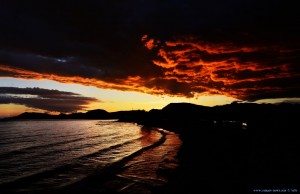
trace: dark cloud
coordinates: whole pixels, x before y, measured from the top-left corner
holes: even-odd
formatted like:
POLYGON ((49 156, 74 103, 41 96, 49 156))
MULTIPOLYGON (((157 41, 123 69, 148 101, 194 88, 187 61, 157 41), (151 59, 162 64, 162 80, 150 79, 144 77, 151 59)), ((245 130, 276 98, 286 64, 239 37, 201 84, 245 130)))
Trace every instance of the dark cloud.
POLYGON ((28 88, 6 87, 0 87, 0 104, 17 104, 24 105, 30 107, 47 111, 62 112, 73 112, 85 109, 89 103, 98 102, 100 101, 94 98, 86 97, 80 95, 72 92, 67 92, 56 90, 51 90, 39 88, 28 88))
POLYGON ((2 0, 0 4, 0 77, 17 77, 27 79, 51 79, 62 82, 71 82, 111 89, 139 91, 155 94, 165 94, 191 97, 198 93, 221 94, 245 100, 266 98, 275 98, 279 96, 299 97, 299 88, 293 83, 298 83, 300 71, 299 64, 300 45, 298 7, 294 1, 275 0, 271 2, 256 0, 239 1, 235 0, 226 1, 216 0, 207 1, 173 0, 132 0, 128 1, 114 0, 66 0, 62 1, 50 0, 39 1, 35 0, 22 1, 12 0, 2 0), (287 82, 281 80, 292 80, 287 82))

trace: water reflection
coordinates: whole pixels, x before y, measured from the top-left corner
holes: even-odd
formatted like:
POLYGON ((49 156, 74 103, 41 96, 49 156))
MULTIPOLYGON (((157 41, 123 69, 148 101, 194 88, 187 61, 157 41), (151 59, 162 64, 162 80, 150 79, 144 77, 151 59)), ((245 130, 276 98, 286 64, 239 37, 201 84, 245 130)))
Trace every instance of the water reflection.
POLYGON ((173 169, 177 167, 178 163, 176 156, 179 149, 181 145, 181 141, 177 134, 166 131, 159 129, 155 129, 146 127, 142 127, 141 133, 144 137, 141 141, 142 146, 147 145, 159 136, 165 135, 166 139, 162 144, 156 147, 149 149, 145 151, 140 155, 136 157, 132 160, 126 163, 124 171, 118 174, 118 176, 131 180, 137 184, 145 184, 153 186, 165 184, 168 181, 166 177, 161 174, 156 173, 158 170, 167 169, 173 169))
POLYGON ((162 134, 156 129, 151 127, 143 126, 142 128, 141 126, 140 134, 144 137, 141 140, 141 147, 145 147, 158 141, 162 136, 162 134))

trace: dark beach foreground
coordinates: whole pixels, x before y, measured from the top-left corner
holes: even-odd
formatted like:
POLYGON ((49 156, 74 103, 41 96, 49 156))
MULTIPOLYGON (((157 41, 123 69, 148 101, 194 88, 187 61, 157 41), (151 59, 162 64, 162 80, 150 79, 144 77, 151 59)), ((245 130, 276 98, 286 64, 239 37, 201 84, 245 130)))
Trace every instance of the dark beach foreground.
POLYGON ((295 193, 300 192, 300 169, 298 165, 300 164, 299 151, 300 144, 296 121, 286 120, 266 120, 249 123, 247 129, 240 129, 232 126, 226 127, 212 127, 203 125, 196 127, 190 127, 180 134, 183 143, 178 155, 180 166, 175 173, 169 176, 170 180, 168 184, 160 188, 156 193, 232 193, 259 193, 263 192, 272 193, 295 193))
POLYGON ((180 166, 174 174, 170 174, 170 180, 168 184, 160 188, 156 193, 241 193, 246 193, 247 189, 248 145, 247 136, 249 131, 232 128, 214 127, 204 122, 195 127, 190 125, 181 132, 180 136, 183 142, 182 146, 178 154, 180 166))

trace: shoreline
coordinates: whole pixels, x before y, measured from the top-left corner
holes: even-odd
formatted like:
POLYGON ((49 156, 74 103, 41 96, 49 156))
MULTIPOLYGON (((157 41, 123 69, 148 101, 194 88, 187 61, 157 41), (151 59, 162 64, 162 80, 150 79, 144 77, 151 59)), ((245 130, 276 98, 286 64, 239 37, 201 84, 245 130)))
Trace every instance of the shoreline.
MULTIPOLYGON (((94 174, 84 178, 81 180, 65 187, 50 191, 43 191, 39 193, 57 193, 61 194, 72 193, 101 193, 105 194, 122 193, 127 193, 130 188, 136 183, 134 181, 126 179, 127 178, 117 175, 128 168, 124 165, 128 162, 141 155, 145 152, 149 150, 154 149, 162 145, 166 140, 167 133, 163 129, 153 128, 148 130, 153 130, 157 131, 162 135, 160 139, 154 143, 141 149, 126 157, 108 166, 103 170, 102 168, 101 172, 95 172, 94 174), (108 188, 99 188, 104 185, 108 188)), ((153 189, 148 184, 149 189, 153 189)))

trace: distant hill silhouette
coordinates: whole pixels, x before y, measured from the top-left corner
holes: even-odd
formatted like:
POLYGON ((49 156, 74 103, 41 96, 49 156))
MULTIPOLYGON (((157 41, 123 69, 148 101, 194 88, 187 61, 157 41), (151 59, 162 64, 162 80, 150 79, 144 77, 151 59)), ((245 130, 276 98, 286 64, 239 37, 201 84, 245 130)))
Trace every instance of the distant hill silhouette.
POLYGON ((29 119, 119 119, 120 121, 135 122, 146 125, 166 127, 168 125, 172 127, 193 124, 200 122, 223 122, 227 121, 254 122, 270 120, 297 120, 298 111, 299 113, 300 104, 289 104, 285 103, 279 104, 266 104, 244 103, 233 103, 221 106, 209 107, 188 103, 171 103, 160 110, 156 109, 153 109, 149 111, 137 110, 127 111, 109 112, 99 109, 89 111, 85 113, 76 113, 68 114, 52 115, 45 113, 33 113, 26 112, 14 117, 3 119, 4 120, 29 119))
POLYGON ((15 117, 13 117, 2 119, 6 121, 9 120, 14 120, 39 119, 106 119, 111 118, 111 114, 104 110, 98 109, 94 110, 92 110, 85 113, 80 113, 64 114, 62 113, 58 115, 53 115, 45 113, 26 112, 19 115, 15 117))
POLYGON ((46 113, 38 113, 30 112, 32 113, 28 112, 25 112, 15 117, 8 118, 11 119, 54 119, 57 117, 54 115, 50 115, 46 113))

